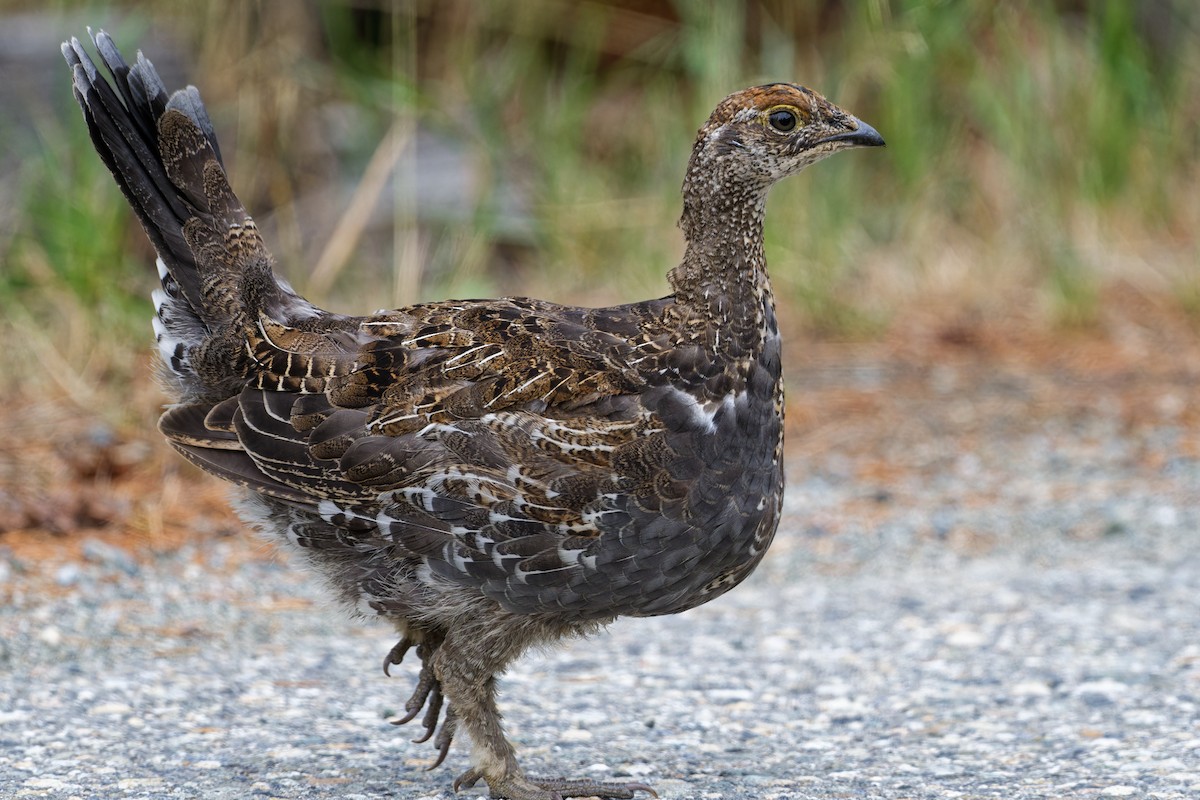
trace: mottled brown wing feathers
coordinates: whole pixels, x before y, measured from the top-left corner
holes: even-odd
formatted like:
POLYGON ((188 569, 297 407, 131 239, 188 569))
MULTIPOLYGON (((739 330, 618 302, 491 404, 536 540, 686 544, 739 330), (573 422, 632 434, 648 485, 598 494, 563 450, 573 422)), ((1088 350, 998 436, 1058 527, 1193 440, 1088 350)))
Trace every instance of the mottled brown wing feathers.
MULTIPOLYGON (((424 305, 321 330, 257 319, 245 340, 256 370, 238 396, 209 407, 178 407, 164 416, 163 431, 193 462, 234 481, 310 509, 347 536, 301 538, 330 547, 348 537, 361 546, 364 535, 424 563, 441 578, 473 585, 514 611, 580 613, 602 606, 616 613, 664 613, 701 594, 694 575, 722 573, 723 558, 739 564, 725 540, 745 541, 737 526, 756 525, 769 508, 740 508, 738 497, 759 498, 773 491, 778 467, 748 455, 778 437, 778 422, 762 401, 744 408, 733 402, 733 377, 712 367, 701 348, 686 343, 667 350, 655 325, 671 308, 663 303, 591 311, 522 300, 424 305), (658 553, 653 565, 638 566, 643 552, 658 553), (644 605, 647 590, 659 598, 652 609, 644 605), (693 569, 701 557, 709 559, 704 573, 693 569)), ((758 389, 754 366, 742 380, 758 389)))
MULTIPOLYGON (((583 486, 595 493, 599 478, 582 478, 588 468, 606 467, 615 452, 644 433, 650 418, 635 400, 643 379, 625 362, 634 349, 620 336, 590 328, 570 313, 555 317, 558 306, 532 301, 510 300, 485 303, 439 303, 360 321, 356 329, 306 330, 260 316, 247 330, 245 346, 255 368, 239 396, 212 405, 178 406, 163 416, 162 430, 179 448, 242 450, 266 480, 280 486, 275 495, 301 493, 312 506, 324 499, 364 502, 383 492, 434 482, 438 491, 487 504, 511 502, 539 489, 544 481, 575 481, 568 493, 547 489, 563 499, 531 503, 523 514, 536 521, 567 520, 580 512, 569 504, 583 502, 583 486), (473 497, 467 487, 487 474, 488 491, 473 497), (524 478, 519 466, 538 478, 524 478), (460 473, 452 478, 437 471, 460 473)), ((200 458, 192 451, 190 459, 243 484, 247 479, 247 464, 200 458)), ((569 529, 586 527, 577 519, 570 519, 569 529)))
POLYGON ((162 416, 159 423, 160 430, 177 450, 189 461, 200 468, 239 485, 279 499, 305 506, 315 506, 313 499, 303 491, 271 479, 246 453, 236 435, 207 428, 204 423, 207 407, 195 404, 173 407, 162 416))

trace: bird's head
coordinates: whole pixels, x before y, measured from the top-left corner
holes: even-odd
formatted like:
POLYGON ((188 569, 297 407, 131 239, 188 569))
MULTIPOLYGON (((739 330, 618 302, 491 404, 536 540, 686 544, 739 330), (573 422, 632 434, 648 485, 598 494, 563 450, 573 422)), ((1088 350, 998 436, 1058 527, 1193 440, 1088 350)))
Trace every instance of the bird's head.
POLYGON ((721 102, 698 132, 685 184, 701 189, 708 182, 724 184, 724 191, 733 189, 732 183, 763 191, 773 183, 841 150, 857 147, 883 146, 885 142, 875 129, 831 103, 822 95, 803 86, 777 83, 750 88, 734 93, 721 102))

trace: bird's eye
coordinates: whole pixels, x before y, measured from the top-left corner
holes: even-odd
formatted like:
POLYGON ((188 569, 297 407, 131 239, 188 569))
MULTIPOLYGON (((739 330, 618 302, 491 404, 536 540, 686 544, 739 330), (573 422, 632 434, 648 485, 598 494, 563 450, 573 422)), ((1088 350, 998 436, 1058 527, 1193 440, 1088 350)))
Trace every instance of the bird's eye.
POLYGON ((779 132, 786 133, 790 132, 795 129, 797 122, 796 114, 792 111, 785 109, 777 109, 770 112, 768 119, 772 128, 779 132))

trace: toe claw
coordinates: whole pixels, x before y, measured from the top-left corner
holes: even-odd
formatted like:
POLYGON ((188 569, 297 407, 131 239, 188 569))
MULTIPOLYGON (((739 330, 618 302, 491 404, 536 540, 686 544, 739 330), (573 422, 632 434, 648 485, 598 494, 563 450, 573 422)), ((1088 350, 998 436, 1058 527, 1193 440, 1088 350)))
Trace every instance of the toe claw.
POLYGON ((435 760, 425 771, 431 771, 439 767, 444 762, 448 755, 452 741, 448 738, 439 742, 439 749, 437 757, 435 760))
POLYGON ((473 766, 457 777, 452 784, 453 791, 457 792, 461 789, 474 787, 483 776, 482 772, 473 766))
MULTIPOLYGON (((443 763, 448 754, 456 731, 457 719, 453 706, 449 706, 446 710, 442 723, 434 743, 438 748, 438 755, 434 763, 426 771, 434 769, 443 763)), ((458 780, 462 780, 477 771, 472 769, 462 775, 458 780)), ((473 785, 474 781, 478 780, 479 774, 475 774, 471 784, 465 784, 468 786, 473 785)))
POLYGON ((402 717, 389 720, 391 724, 398 726, 404 725, 416 718, 422 709, 419 705, 418 707, 411 709, 402 717))
POLYGON ((385 676, 390 677, 390 666, 401 664, 406 653, 413 646, 414 642, 406 636, 392 647, 383 660, 382 668, 385 676))

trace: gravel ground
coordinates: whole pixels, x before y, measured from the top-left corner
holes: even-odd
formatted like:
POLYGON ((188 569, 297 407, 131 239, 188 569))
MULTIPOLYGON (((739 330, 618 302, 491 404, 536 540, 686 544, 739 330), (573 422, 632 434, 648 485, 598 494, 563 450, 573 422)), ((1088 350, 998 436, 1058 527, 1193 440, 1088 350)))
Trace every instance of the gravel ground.
MULTIPOLYGON (((532 772, 633 779, 653 784, 664 800, 755 798, 1200 798, 1200 465, 1193 442, 1169 424, 1132 429, 1102 409, 1016 425, 1012 414, 968 449, 938 433, 936 420, 890 454, 804 456, 804 440, 791 470, 786 518, 771 556, 747 584, 706 607, 672 618, 620 621, 605 635, 525 658, 506 679, 502 702, 525 765, 532 772)), ((11 550, 0 559, 0 796, 70 798, 451 798, 450 781, 467 763, 461 745, 437 772, 424 772, 432 750, 385 721, 407 696, 414 674, 409 664, 385 678, 377 666, 393 641, 386 630, 348 623, 322 599, 319 585, 254 541, 215 536, 172 552, 136 558, 100 538, 86 541, 82 559, 35 563, 11 550)))

